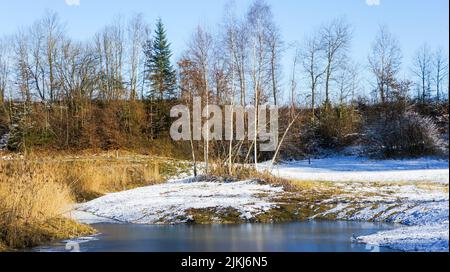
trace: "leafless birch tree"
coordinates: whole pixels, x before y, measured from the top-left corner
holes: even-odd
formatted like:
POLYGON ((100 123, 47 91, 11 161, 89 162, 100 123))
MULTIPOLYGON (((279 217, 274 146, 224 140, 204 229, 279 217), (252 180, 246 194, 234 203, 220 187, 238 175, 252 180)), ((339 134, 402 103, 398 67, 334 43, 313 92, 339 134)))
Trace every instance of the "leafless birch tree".
POLYGON ((369 66, 376 80, 376 91, 381 102, 381 103, 385 103, 389 97, 390 90, 400 69, 402 60, 402 55, 398 40, 393 36, 385 26, 381 26, 374 42, 372 45, 371 52, 369 55, 369 66))

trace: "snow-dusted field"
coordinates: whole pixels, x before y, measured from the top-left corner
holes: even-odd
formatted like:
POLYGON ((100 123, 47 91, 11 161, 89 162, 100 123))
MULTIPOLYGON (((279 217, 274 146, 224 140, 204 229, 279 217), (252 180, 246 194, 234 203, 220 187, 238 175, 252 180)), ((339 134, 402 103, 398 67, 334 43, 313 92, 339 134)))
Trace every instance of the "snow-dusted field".
MULTIPOLYGON (((271 173, 277 176, 290 179, 314 181, 321 181, 344 182, 352 181, 365 182, 402 182, 406 181, 435 182, 449 182, 449 165, 448 161, 429 158, 425 158, 404 160, 371 160, 367 158, 352 156, 336 156, 320 159, 312 159, 311 164, 306 160, 302 161, 286 162, 276 165, 272 168, 271 173)), ((260 165, 260 170, 270 169, 270 163, 267 162, 260 165)))
POLYGON ((275 187, 268 185, 261 185, 254 181, 224 182, 197 182, 192 179, 172 180, 165 184, 150 186, 124 192, 109 194, 105 196, 77 206, 75 212, 71 215, 76 219, 85 223, 114 221, 141 224, 172 223, 182 223, 187 221, 186 211, 190 209, 204 209, 211 208, 220 209, 233 208, 240 212, 242 218, 250 219, 255 215, 268 210, 276 205, 269 200, 284 190, 280 187, 275 187))

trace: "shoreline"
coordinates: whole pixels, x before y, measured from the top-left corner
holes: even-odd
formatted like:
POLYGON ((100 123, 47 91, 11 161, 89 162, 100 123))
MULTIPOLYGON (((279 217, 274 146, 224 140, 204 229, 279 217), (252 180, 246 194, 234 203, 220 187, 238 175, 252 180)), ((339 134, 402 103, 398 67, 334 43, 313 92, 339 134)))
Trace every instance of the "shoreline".
MULTIPOLYGON (((107 216, 107 212, 103 211, 96 214, 105 217, 97 218, 103 223, 105 219, 111 223, 168 224, 224 224, 300 222, 310 220, 323 220, 361 222, 375 222, 398 223, 399 227, 393 230, 362 237, 357 237, 358 241, 371 245, 384 246, 403 251, 437 251, 448 250, 448 240, 444 237, 446 233, 448 238, 448 222, 443 219, 448 213, 448 192, 446 197, 445 192, 448 188, 448 184, 424 183, 420 184, 429 187, 425 189, 416 187, 417 184, 411 183, 401 185, 377 184, 385 187, 384 191, 397 190, 397 192, 383 195, 383 190, 374 184, 362 183, 354 183, 338 184, 340 192, 330 196, 330 191, 337 188, 328 184, 322 189, 322 193, 329 196, 314 204, 304 202, 304 198, 299 200, 298 195, 308 193, 304 188, 296 192, 277 191, 279 195, 269 200, 275 205, 253 216, 245 213, 236 214, 240 207, 230 211, 230 207, 214 207, 208 210, 185 207, 186 215, 179 211, 175 217, 168 217, 168 221, 150 221, 146 222, 141 217, 139 222, 126 217, 116 222, 117 216, 107 216), (422 234, 420 227, 429 229, 426 238, 422 234), (417 243, 416 248, 407 245, 412 243, 417 243), (382 191, 379 195, 374 194, 374 190, 382 191), (404 243, 405 238, 409 238, 410 242, 404 243), (354 187, 360 187, 359 193, 354 187), (401 196, 403 200, 395 200, 401 196), (348 191, 356 192, 349 195, 348 191), (356 185, 352 188, 349 184, 356 185), (392 235, 399 232, 396 236, 392 235), (435 245, 436 241, 439 245, 435 245)), ((86 211, 100 210, 102 206, 102 200, 96 200, 86 211)), ((109 205, 111 210, 119 213, 114 206, 114 201, 106 195, 103 199, 109 205)), ((139 193, 140 189, 124 192, 131 195, 135 192, 139 193)), ((147 187, 149 190, 156 185, 147 187)), ((171 184, 177 183, 172 180, 171 184)), ((122 198, 120 204, 124 203, 122 198)))

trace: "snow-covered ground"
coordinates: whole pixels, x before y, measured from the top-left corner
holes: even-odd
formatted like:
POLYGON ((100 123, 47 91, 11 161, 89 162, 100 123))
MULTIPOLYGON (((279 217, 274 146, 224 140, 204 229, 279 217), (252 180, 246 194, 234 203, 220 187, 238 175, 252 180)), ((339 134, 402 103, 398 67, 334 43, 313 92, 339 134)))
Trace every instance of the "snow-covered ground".
MULTIPOLYGON (((276 165, 272 168, 271 173, 277 176, 290 179, 314 181, 349 182, 349 181, 366 182, 402 182, 406 181, 435 182, 449 182, 449 164, 447 160, 442 160, 430 158, 426 158, 402 160, 372 160, 367 158, 354 156, 335 156, 319 159, 312 159, 310 165, 308 160, 300 161, 286 162, 276 165)), ((267 162, 260 165, 260 170, 270 169, 269 164, 271 163, 267 162)))
POLYGON ((446 224, 426 225, 414 226, 395 229, 393 230, 380 232, 373 235, 358 237, 358 240, 369 245, 375 245, 389 247, 393 249, 409 252, 449 252, 449 227, 448 222, 446 224))
POLYGON ((205 209, 209 208, 220 209, 232 208, 237 210, 243 219, 250 219, 255 215, 273 208, 276 204, 269 200, 284 190, 280 187, 259 184, 255 181, 221 182, 215 182, 197 181, 193 179, 182 179, 170 181, 164 184, 145 187, 123 192, 110 194, 86 203, 78 205, 71 216, 81 222, 89 223, 96 222, 109 222, 113 220, 120 222, 143 224, 172 223, 182 223, 187 221, 186 212, 191 209, 205 209))
POLYGON ((358 237, 359 242, 380 246, 384 246, 403 251, 449 251, 449 203, 448 184, 425 183, 393 184, 386 185, 350 182, 352 183, 338 183, 334 184, 342 193, 335 197, 324 201, 321 205, 330 205, 330 209, 314 217, 320 217, 332 215, 338 220, 369 221, 376 221, 398 223, 404 226, 393 230, 380 232, 372 235, 358 237))

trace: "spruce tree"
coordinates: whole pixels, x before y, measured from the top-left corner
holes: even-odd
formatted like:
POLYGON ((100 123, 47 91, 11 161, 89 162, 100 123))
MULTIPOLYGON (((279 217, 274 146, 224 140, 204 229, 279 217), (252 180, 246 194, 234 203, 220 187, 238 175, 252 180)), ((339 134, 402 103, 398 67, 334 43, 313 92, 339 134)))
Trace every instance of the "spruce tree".
POLYGON ((150 90, 149 97, 155 99, 169 99, 174 97, 176 86, 176 73, 171 63, 170 59, 172 55, 170 48, 170 44, 167 39, 165 28, 160 18, 156 25, 155 35, 152 41, 148 41, 145 47, 147 78, 150 83, 150 90))

